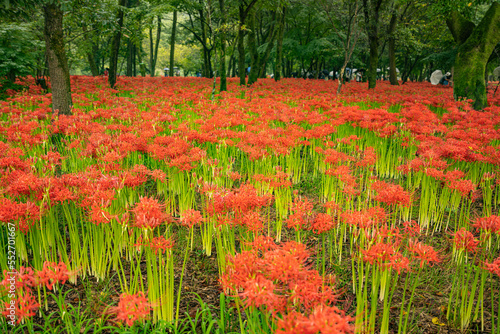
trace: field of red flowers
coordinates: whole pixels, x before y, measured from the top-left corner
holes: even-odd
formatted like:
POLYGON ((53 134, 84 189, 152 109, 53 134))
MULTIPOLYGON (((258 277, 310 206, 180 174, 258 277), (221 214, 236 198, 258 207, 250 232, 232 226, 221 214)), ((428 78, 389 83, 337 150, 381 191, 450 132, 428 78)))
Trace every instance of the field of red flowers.
POLYGON ((340 96, 335 95, 337 84, 331 81, 286 79, 279 82, 261 80, 251 88, 242 88, 230 80, 228 91, 211 97, 212 80, 196 78, 120 78, 116 89, 107 88, 104 77, 71 77, 74 108, 72 116, 56 116, 50 111, 51 98, 35 86, 0 103, 0 244, 2 332, 91 333, 150 333, 155 332, 190 333, 500 333, 500 169, 500 96, 490 92, 491 106, 482 112, 472 110, 467 101, 454 102, 451 88, 415 82, 395 87, 381 81, 373 91, 361 83, 348 83, 340 96), (211 289, 211 298, 204 298, 204 290, 211 289), (205 277, 201 284, 192 283, 201 276, 205 277))

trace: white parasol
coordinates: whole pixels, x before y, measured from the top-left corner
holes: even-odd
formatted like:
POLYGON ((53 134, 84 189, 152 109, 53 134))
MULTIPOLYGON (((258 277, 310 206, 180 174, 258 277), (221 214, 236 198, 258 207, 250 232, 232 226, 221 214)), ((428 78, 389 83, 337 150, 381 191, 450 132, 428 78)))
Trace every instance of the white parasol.
POLYGON ((500 78, 500 67, 498 67, 493 70, 493 75, 494 81, 498 81, 500 78))
POLYGON ((443 74, 441 70, 437 70, 432 73, 430 78, 431 84, 436 85, 438 85, 443 76, 443 74))

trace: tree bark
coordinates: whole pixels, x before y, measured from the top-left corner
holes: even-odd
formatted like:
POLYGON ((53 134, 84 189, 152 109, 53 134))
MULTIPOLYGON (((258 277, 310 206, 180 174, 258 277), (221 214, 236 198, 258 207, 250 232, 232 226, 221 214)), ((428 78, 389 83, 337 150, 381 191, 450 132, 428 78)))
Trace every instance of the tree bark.
POLYGON ((249 76, 248 84, 249 86, 256 82, 258 78, 263 76, 265 73, 267 61, 271 50, 273 45, 274 39, 276 35, 276 30, 277 24, 275 23, 276 17, 276 12, 273 13, 273 18, 270 29, 266 39, 267 45, 264 55, 261 56, 258 52, 256 40, 255 27, 255 11, 249 16, 249 23, 250 31, 248 35, 248 44, 249 50, 251 57, 251 68, 249 76))
POLYGON ((119 8, 116 16, 118 25, 118 29, 114 34, 111 46, 110 67, 108 77, 108 81, 111 88, 114 88, 116 84, 119 50, 122 31, 124 13, 123 12, 123 7, 127 4, 127 0, 119 0, 119 8))
POLYGON ((226 16, 225 5, 224 0, 219 0, 219 4, 221 13, 221 23, 222 27, 220 30, 221 47, 220 62, 220 91, 227 91, 226 68, 226 28, 227 30, 226 23, 226 16))
POLYGON ((481 110, 487 107, 487 98, 486 85, 484 77, 487 61, 489 57, 500 40, 500 4, 495 1, 490 7, 483 18, 480 23, 471 30, 474 24, 464 18, 458 12, 453 12, 447 20, 447 24, 456 41, 459 45, 454 67, 454 96, 456 100, 465 99, 472 99, 474 102, 474 109, 481 110))
POLYGON ((259 74, 259 78, 266 78, 267 63, 272 49, 274 45, 275 40, 279 28, 279 24, 277 24, 276 20, 278 19, 276 13, 277 12, 273 12, 273 20, 272 25, 266 39, 267 45, 266 49, 264 53, 263 57, 259 57, 259 62, 258 67, 260 70, 259 74))
POLYGON ((389 76, 391 85, 399 85, 397 78, 396 65, 396 58, 395 54, 396 50, 396 45, 395 30, 397 22, 398 6, 394 5, 388 29, 389 49, 389 72, 390 70, 389 76))
POLYGON ((369 46, 370 50, 369 65, 367 76, 369 89, 375 88, 376 84, 377 74, 376 70, 378 65, 378 55, 379 37, 378 33, 379 19, 379 11, 383 0, 363 0, 367 33, 369 41, 369 46))
POLYGON ((274 74, 274 78, 276 82, 277 81, 281 80, 283 69, 282 71, 283 55, 283 42, 285 26, 286 9, 285 5, 282 10, 282 13, 279 27, 277 43, 276 66, 276 70, 274 74))
POLYGON ((246 77, 245 54, 245 47, 244 43, 245 31, 245 25, 246 19, 250 11, 258 0, 253 0, 245 7, 244 3, 240 3, 239 8, 239 15, 238 38, 238 52, 239 56, 238 63, 238 72, 240 80, 240 85, 245 86, 246 84, 246 77))
POLYGON ((170 49, 170 61, 169 76, 174 76, 174 70, 175 64, 174 60, 175 52, 176 29, 177 23, 177 10, 174 10, 173 17, 173 22, 171 38, 170 43, 171 48, 170 49))
POLYGON ((126 76, 130 76, 128 77, 134 76, 133 70, 134 50, 134 45, 129 37, 127 40, 127 59, 126 76))
POLYGON ((53 2, 43 7, 45 24, 44 29, 44 34, 46 45, 46 50, 48 61, 49 72, 52 90, 52 110, 60 114, 71 115, 72 103, 70 78, 67 58, 64 46, 63 33, 63 13, 58 2, 53 2))
POLYGON ((248 48, 250 55, 251 60, 250 71, 248 81, 249 86, 253 84, 257 80, 259 73, 259 68, 257 67, 259 63, 259 56, 257 48, 256 40, 255 25, 255 11, 252 11, 249 17, 248 21, 248 25, 250 30, 247 37, 248 48))
POLYGON ((150 47, 150 73, 153 78, 155 75, 156 65, 157 61, 158 51, 161 34, 161 17, 159 14, 157 17, 157 26, 156 39, 154 45, 153 43, 152 28, 149 29, 150 47))

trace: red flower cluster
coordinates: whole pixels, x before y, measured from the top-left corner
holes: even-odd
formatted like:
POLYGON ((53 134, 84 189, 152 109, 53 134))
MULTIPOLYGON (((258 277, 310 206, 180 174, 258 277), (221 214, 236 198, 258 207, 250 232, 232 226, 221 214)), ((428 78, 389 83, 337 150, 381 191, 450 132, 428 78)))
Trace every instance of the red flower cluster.
MULTIPOLYGON (((224 290, 232 293, 242 299, 246 307, 252 306, 271 312, 275 315, 281 314, 283 316, 290 314, 299 310, 312 313, 306 316, 314 318, 315 314, 319 317, 320 310, 325 306, 325 312, 336 300, 337 296, 331 284, 327 281, 316 271, 306 268, 305 261, 309 255, 304 245, 293 242, 287 242, 277 246, 270 237, 259 237, 252 243, 253 247, 251 251, 245 251, 235 256, 228 256, 227 260, 228 264, 227 271, 221 278, 221 283, 224 290)), ((346 318, 346 323, 352 319, 346 318)), ((317 320, 318 324, 323 320, 317 320)))
POLYGON ((389 205, 400 205, 404 207, 410 206, 411 202, 410 198, 410 194, 406 191, 399 185, 395 185, 381 181, 375 181, 371 187, 377 194, 374 199, 377 201, 385 203, 389 205))
POLYGON ((143 292, 140 292, 136 294, 130 294, 124 293, 120 295, 120 299, 117 307, 115 307, 111 310, 116 314, 116 320, 124 323, 128 326, 132 326, 136 321, 140 321, 145 320, 149 317, 151 310, 151 305, 148 301, 143 292))
POLYGON ((145 197, 141 197, 139 202, 136 204, 135 208, 131 210, 134 214, 135 217, 134 226, 139 228, 146 229, 153 229, 165 222, 169 217, 165 211, 165 206, 159 203, 156 199, 145 197))
POLYGON ((43 286, 50 290, 53 290, 55 284, 64 284, 69 278, 69 276, 75 274, 68 271, 66 265, 62 262, 58 264, 50 262, 44 262, 42 270, 35 271, 31 268, 20 267, 19 271, 13 272, 3 271, 4 277, 0 284, 5 291, 1 291, 1 294, 15 294, 15 299, 10 299, 15 301, 14 307, 10 301, 3 304, 3 309, 2 314, 10 319, 15 316, 17 323, 21 323, 24 319, 35 315, 40 305, 32 292, 33 288, 43 286), (15 290, 11 290, 14 284, 15 290))

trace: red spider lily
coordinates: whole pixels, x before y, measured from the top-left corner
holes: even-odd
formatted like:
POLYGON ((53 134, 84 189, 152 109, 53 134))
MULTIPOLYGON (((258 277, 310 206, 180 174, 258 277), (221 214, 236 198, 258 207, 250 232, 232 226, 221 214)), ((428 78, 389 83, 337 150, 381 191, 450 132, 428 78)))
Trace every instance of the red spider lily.
POLYGON ((323 213, 319 213, 311 223, 311 228, 314 232, 318 234, 323 233, 329 231, 337 225, 337 223, 333 218, 331 215, 323 213))
POLYGON ((453 236, 453 241, 456 249, 460 250, 464 250, 468 252, 472 253, 476 252, 479 241, 475 239, 473 234, 465 229, 466 228, 461 228, 461 229, 454 233, 453 236))
POLYGON ((340 212, 341 208, 341 206, 334 201, 328 201, 323 204, 324 207, 332 213, 335 213, 340 212))
POLYGON ((19 231, 20 231, 26 235, 29 230, 40 218, 40 207, 33 203, 32 202, 20 203, 10 200, 6 198, 0 198, 0 221, 5 223, 12 222, 16 222, 19 231))
POLYGON ((451 189, 458 191, 462 196, 466 196, 470 193, 474 191, 476 189, 476 185, 469 180, 452 180, 447 182, 446 186, 451 189))
POLYGON ((497 274, 495 275, 500 276, 500 257, 496 259, 491 263, 485 262, 484 261, 485 269, 491 272, 493 274, 497 274))
POLYGON ((4 302, 4 309, 2 313, 6 318, 13 319, 10 317, 14 316, 18 325, 25 319, 34 316, 40 305, 37 301, 35 295, 34 297, 29 289, 18 294, 16 299, 13 299, 9 302, 4 302), (13 300, 15 303, 11 304, 13 300))
POLYGON ((137 240, 137 243, 133 246, 137 247, 141 246, 149 248, 153 250, 156 255, 160 250, 163 254, 168 249, 172 249, 174 246, 174 241, 170 239, 166 239, 164 236, 156 237, 151 238, 143 241, 142 236, 137 240))
POLYGON ((293 242, 284 243, 278 246, 268 238, 259 236, 258 241, 264 241, 265 246, 255 243, 261 250, 244 251, 240 254, 226 257, 228 265, 226 272, 221 278, 221 283, 225 291, 232 291, 244 300, 245 305, 250 305, 264 307, 274 313, 284 313, 288 308, 295 309, 301 306, 311 308, 321 304, 329 304, 335 301, 337 297, 332 289, 319 274, 316 270, 307 269, 304 264, 309 255, 306 250, 304 245, 293 242))
POLYGON ((189 228, 192 228, 193 226, 201 224, 204 220, 199 210, 189 209, 183 212, 180 219, 181 223, 189 228))
POLYGON ((119 215, 112 215, 107 212, 101 207, 95 204, 94 203, 89 211, 89 220, 93 223, 97 225, 104 224, 108 224, 113 219, 117 219, 119 215))
POLYGON ((39 282, 32 268, 26 267, 21 266, 18 271, 12 273, 7 270, 3 270, 4 279, 0 283, 0 285, 4 287, 8 292, 12 283, 12 278, 16 279, 15 280, 15 284, 16 290, 18 289, 29 290, 30 288, 38 286, 39 282))
POLYGON ((116 320, 123 322, 128 326, 132 326, 136 321, 141 321, 146 319, 149 317, 151 310, 151 305, 148 301, 143 292, 139 292, 136 294, 130 294, 124 293, 120 295, 120 299, 117 307, 112 308, 112 312, 116 313, 116 320))
POLYGON ((61 262, 58 264, 54 262, 50 262, 46 261, 43 266, 42 270, 36 272, 35 276, 35 280, 41 285, 45 285, 47 289, 52 290, 54 285, 59 283, 64 284, 69 278, 70 273, 67 269, 66 265, 61 262))
POLYGON ((382 223, 387 219, 387 215, 382 207, 377 206, 361 211, 349 211, 341 213, 341 219, 347 224, 356 226, 363 229, 368 229, 374 226, 376 226, 382 223))
POLYGON ((325 163, 333 165, 336 165, 344 161, 349 161, 354 160, 354 158, 344 153, 336 151, 335 149, 328 148, 322 152, 325 156, 325 160, 324 158, 325 163))
POLYGON ((401 233, 400 229, 398 228, 391 228, 385 224, 381 226, 374 232, 374 234, 375 238, 379 241, 383 241, 385 239, 385 243, 390 243, 396 247, 398 247, 403 239, 404 237, 401 233))
POLYGON ((354 333, 354 326, 349 323, 354 320, 351 316, 346 316, 345 313, 334 306, 324 307, 326 306, 320 306, 313 310, 313 312, 308 316, 295 311, 285 315, 277 321, 277 334, 311 334, 322 333, 335 334, 354 333))
POLYGON ((344 314, 345 313, 334 306, 318 306, 312 313, 309 318, 317 332, 328 334, 354 333, 354 327, 350 323, 355 319, 351 317, 344 314))
POLYGON ((473 226, 479 231, 483 230, 484 231, 488 233, 492 233, 500 234, 500 216, 499 216, 492 215, 488 217, 478 218, 476 221, 472 226, 473 226))
POLYGON ((431 265, 431 263, 436 264, 441 261, 437 252, 430 246, 414 240, 409 240, 407 248, 413 255, 414 259, 420 260, 420 268, 422 268, 424 264, 431 265))
POLYGON ((366 250, 360 250, 363 255, 363 260, 373 265, 377 265, 383 268, 391 268, 395 270, 399 273, 403 270, 409 270, 409 260, 397 251, 392 245, 384 243, 376 243, 366 250))
POLYGON ((157 199, 145 197, 141 197, 135 208, 131 210, 134 214, 135 218, 134 222, 134 226, 139 228, 148 229, 153 229, 165 222, 169 218, 165 211, 165 206, 159 203, 157 199))
POLYGON ((264 228, 264 221, 263 217, 259 214, 259 212, 254 211, 250 211, 245 213, 244 213, 240 221, 240 225, 245 226, 248 230, 249 231, 255 233, 261 232, 264 228))
POLYGON ((356 166, 363 167, 371 166, 375 165, 375 164, 377 160, 377 155, 374 148, 372 147, 366 147, 364 151, 364 156, 361 160, 356 163, 356 166))
POLYGON ((411 237, 417 236, 421 234, 421 229, 420 225, 416 222, 412 220, 412 221, 407 222, 403 222, 405 234, 411 237))
POLYGON ((301 199, 295 197, 293 202, 290 206, 290 208, 293 213, 288 217, 287 222, 287 226, 290 228, 300 229, 304 227, 312 218, 312 213, 313 205, 307 198, 301 199))
POLYGON ((390 184, 382 181, 375 181, 371 187, 377 194, 374 199, 377 201, 385 203, 389 205, 400 205, 406 207, 410 206, 411 201, 410 198, 410 194, 407 192, 399 185, 390 184))
POLYGON ((264 307, 273 313, 283 310, 286 304, 286 297, 282 295, 276 294, 276 287, 272 280, 266 278, 262 275, 256 274, 258 275, 245 281, 242 287, 243 291, 239 295, 239 297, 244 299, 245 307, 264 307))

